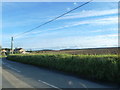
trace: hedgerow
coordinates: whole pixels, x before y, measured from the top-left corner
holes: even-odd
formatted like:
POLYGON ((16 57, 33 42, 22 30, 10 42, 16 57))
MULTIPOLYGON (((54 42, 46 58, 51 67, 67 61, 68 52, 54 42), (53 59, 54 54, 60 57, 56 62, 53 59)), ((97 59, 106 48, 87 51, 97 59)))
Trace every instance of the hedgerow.
POLYGON ((104 81, 108 81, 120 83, 120 60, 119 60, 117 55, 77 55, 61 54, 25 54, 27 55, 21 54, 17 54, 13 55, 9 55, 7 58, 7 59, 23 63, 30 64, 42 67, 45 67, 50 69, 54 69, 70 73, 80 76, 85 77, 91 79, 99 80, 104 81))

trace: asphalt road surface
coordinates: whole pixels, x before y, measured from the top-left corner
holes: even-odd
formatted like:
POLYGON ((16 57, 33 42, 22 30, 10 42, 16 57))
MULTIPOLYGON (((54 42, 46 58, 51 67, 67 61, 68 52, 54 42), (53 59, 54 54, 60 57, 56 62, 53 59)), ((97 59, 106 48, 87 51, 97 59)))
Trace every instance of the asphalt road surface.
POLYGON ((53 88, 57 90, 62 90, 64 88, 87 88, 85 89, 92 88, 117 88, 120 86, 116 85, 106 84, 94 82, 92 81, 86 80, 69 75, 54 71, 49 70, 42 68, 30 65, 20 63, 7 60, 5 58, 3 59, 2 60, 2 65, 0 65, 2 68, 2 88, 53 88))

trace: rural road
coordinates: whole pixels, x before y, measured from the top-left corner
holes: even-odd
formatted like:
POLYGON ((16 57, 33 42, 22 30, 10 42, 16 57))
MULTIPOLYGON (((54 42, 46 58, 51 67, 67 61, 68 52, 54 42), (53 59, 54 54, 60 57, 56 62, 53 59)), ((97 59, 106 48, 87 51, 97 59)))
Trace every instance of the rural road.
POLYGON ((52 88, 52 90, 53 90, 53 87, 56 90, 65 90, 62 88, 86 88, 86 90, 88 90, 88 88, 118 88, 118 85, 114 85, 102 84, 86 80, 69 75, 64 74, 57 72, 45 69, 38 67, 37 67, 30 65, 20 63, 7 60, 5 58, 3 59, 2 60, 2 65, 0 65, 2 68, 2 88, 52 88))

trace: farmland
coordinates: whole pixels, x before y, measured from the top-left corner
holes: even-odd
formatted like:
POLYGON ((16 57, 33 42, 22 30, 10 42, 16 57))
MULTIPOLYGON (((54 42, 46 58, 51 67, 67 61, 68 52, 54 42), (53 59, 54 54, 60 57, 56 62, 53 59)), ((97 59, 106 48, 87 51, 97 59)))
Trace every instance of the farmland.
POLYGON ((50 69, 57 70, 73 74, 78 76, 83 77, 90 79, 104 81, 108 81, 113 82, 120 83, 120 60, 118 59, 118 55, 113 54, 105 55, 81 55, 63 54, 51 54, 46 53, 42 54, 16 54, 10 55, 6 58, 13 61, 24 63, 27 64, 36 65, 34 66, 44 67, 50 69))
POLYGON ((50 54, 48 53, 57 54, 66 54, 79 55, 79 54, 82 55, 80 54, 85 55, 103 55, 114 54, 118 55, 119 54, 119 50, 118 49, 120 48, 116 47, 112 47, 108 48, 95 48, 81 49, 71 49, 57 50, 42 50, 32 51, 32 53, 46 53, 50 54))

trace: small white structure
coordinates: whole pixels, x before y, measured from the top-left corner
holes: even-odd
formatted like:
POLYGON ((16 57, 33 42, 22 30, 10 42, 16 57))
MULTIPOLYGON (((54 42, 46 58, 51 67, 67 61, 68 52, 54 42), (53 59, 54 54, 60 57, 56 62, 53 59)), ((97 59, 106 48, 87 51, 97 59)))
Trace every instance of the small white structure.
POLYGON ((16 48, 15 50, 14 48, 14 53, 21 53, 25 54, 27 52, 22 48, 16 48))

